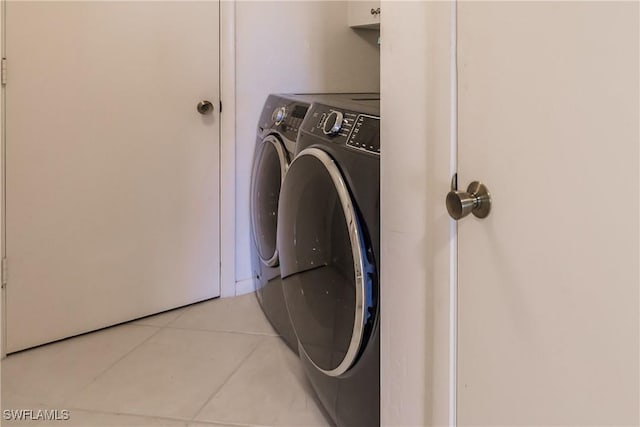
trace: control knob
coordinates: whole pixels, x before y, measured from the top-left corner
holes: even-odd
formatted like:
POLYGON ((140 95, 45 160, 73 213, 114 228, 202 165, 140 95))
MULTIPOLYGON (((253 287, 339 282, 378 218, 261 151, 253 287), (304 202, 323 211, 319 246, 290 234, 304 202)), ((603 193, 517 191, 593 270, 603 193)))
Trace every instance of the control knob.
POLYGON ((281 107, 274 110, 272 117, 276 125, 278 125, 282 123, 286 117, 287 114, 286 107, 281 107))
POLYGON ((323 131, 325 135, 333 136, 337 134, 341 130, 344 120, 343 113, 338 111, 331 111, 326 118, 323 127, 323 131))

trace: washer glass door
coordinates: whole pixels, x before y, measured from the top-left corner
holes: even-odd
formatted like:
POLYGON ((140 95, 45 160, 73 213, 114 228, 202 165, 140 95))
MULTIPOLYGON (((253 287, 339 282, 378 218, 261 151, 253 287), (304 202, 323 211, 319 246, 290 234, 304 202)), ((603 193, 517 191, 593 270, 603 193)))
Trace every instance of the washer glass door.
POLYGON ((367 260, 364 238, 357 214, 344 179, 331 157, 325 151, 315 148, 308 148, 301 152, 291 164, 282 188, 279 212, 278 242, 283 289, 288 310, 302 350, 319 370, 330 376, 339 376, 351 367, 357 358, 362 344, 370 328, 374 311, 372 300, 373 265, 367 260))
POLYGON ((269 135, 260 142, 256 150, 253 169, 251 187, 250 209, 252 232, 254 241, 260 258, 263 263, 269 267, 278 266, 278 252, 276 246, 277 222, 277 215, 281 184, 288 166, 288 160, 284 146, 276 136, 269 135))

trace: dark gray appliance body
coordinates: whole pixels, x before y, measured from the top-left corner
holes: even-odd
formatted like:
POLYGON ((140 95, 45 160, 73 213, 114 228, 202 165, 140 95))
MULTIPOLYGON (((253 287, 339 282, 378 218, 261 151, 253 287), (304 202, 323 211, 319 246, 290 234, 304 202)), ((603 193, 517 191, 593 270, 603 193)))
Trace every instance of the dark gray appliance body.
POLYGON ((379 351, 380 342, 378 269, 380 257, 380 174, 379 101, 368 98, 350 101, 325 99, 313 103, 301 127, 296 146, 296 154, 282 185, 278 214, 279 227, 277 232, 282 286, 288 312, 298 340, 299 353, 309 379, 328 413, 339 426, 378 426, 380 422, 379 407, 380 394, 379 351))

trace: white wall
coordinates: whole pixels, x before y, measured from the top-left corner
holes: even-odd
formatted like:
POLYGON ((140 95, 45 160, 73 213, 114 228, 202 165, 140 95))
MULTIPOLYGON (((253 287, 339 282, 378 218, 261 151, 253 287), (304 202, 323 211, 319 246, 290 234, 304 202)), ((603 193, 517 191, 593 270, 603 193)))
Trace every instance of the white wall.
POLYGON ((449 188, 450 164, 451 77, 450 72, 450 4, 446 2, 404 2, 386 1, 381 5, 381 88, 382 106, 381 207, 381 309, 381 418, 383 426, 412 426, 445 425, 449 423, 450 390, 449 371, 449 345, 450 222, 444 206, 444 198, 449 188))
POLYGON ((249 194, 251 169, 257 122, 264 102, 269 93, 298 92, 377 92, 379 88, 379 48, 377 44, 378 32, 369 30, 353 30, 347 26, 347 2, 329 1, 306 1, 248 2, 236 2, 236 255, 236 280, 239 284, 239 289, 247 289, 241 282, 251 280, 249 209, 249 194))

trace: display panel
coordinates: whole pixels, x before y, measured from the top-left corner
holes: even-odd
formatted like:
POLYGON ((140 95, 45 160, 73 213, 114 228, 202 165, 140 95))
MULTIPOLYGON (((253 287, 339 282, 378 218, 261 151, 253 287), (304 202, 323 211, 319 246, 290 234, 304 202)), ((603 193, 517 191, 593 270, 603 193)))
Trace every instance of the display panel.
POLYGON ((308 109, 309 108, 301 105, 298 105, 293 109, 292 114, 293 117, 303 119, 305 116, 308 109))
POLYGON ((347 143, 349 146, 375 153, 380 153, 380 119, 372 116, 359 115, 354 126, 347 143))

